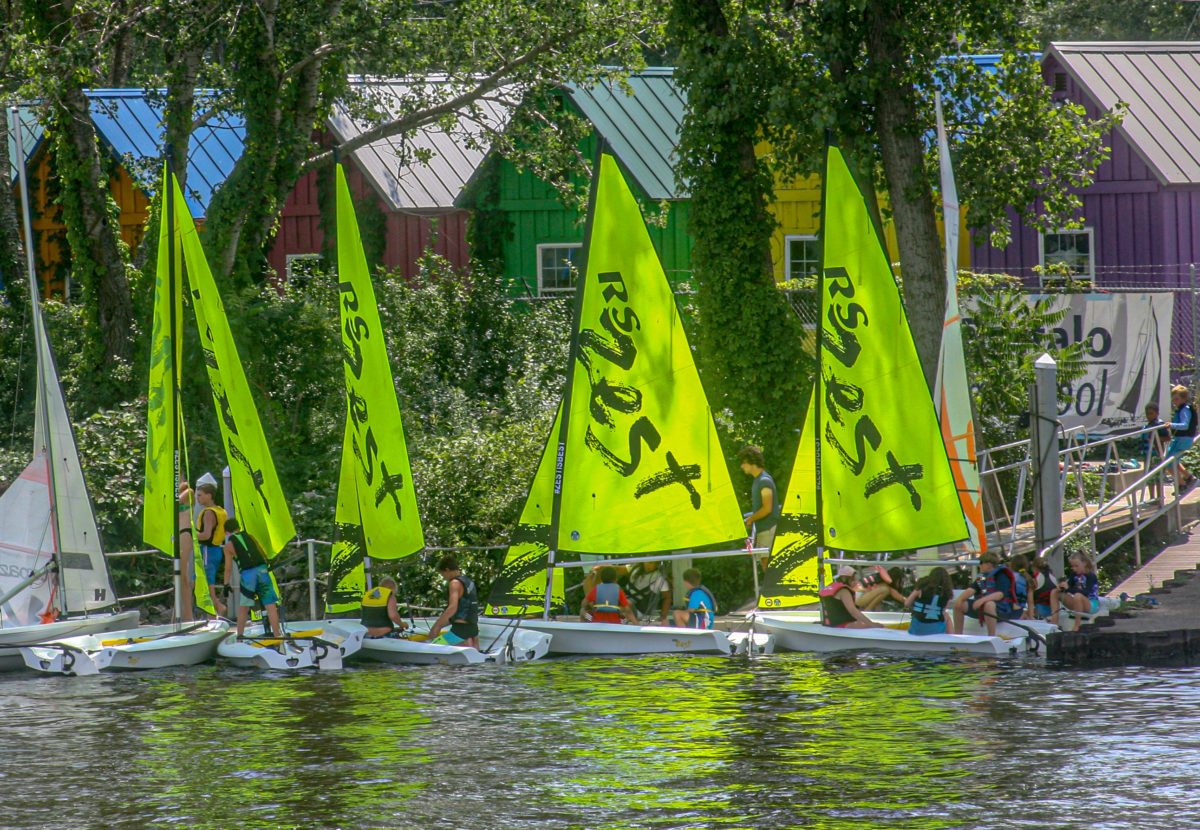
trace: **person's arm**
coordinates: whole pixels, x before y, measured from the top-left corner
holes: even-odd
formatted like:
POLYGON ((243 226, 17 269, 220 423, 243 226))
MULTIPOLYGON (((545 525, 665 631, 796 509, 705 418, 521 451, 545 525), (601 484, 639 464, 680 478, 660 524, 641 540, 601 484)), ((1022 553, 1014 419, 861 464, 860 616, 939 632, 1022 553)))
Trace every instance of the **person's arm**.
POLYGON ((848 612, 857 620, 871 627, 880 627, 878 624, 871 620, 856 606, 853 593, 848 587, 846 590, 837 592, 848 612))
POLYGON ((447 607, 430 630, 428 638, 432 639, 439 635, 441 631, 449 622, 458 609, 459 601, 463 592, 463 588, 462 584, 459 580, 455 579, 450 581, 449 592, 449 599, 447 607))
POLYGON ((595 603, 595 589, 593 588, 587 595, 582 602, 581 607, 581 615, 584 613, 590 613, 594 607, 595 603))
POLYGON ((402 619, 398 611, 398 604, 395 592, 392 592, 389 596, 387 608, 388 616, 398 629, 403 630, 408 628, 408 623, 402 619))
POLYGON ((1177 422, 1173 421, 1168 425, 1174 430, 1179 431, 1186 430, 1190 426, 1192 414, 1190 406, 1185 405, 1180 407, 1176 417, 1181 419, 1177 422))
POLYGON ((768 487, 763 487, 760 492, 761 502, 761 506, 758 510, 751 513, 745 517, 745 522, 747 529, 758 519, 764 518, 772 513, 774 502, 774 491, 768 487))
POLYGON ((216 516, 214 510, 206 509, 202 515, 202 527, 198 535, 198 540, 204 544, 211 544, 212 539, 216 524, 216 516))
POLYGON ((920 589, 915 589, 905 598, 903 598, 904 607, 908 608, 911 607, 920 594, 920 589))
POLYGON ((632 624, 639 625, 640 621, 623 590, 619 592, 619 603, 622 608, 622 615, 632 624))

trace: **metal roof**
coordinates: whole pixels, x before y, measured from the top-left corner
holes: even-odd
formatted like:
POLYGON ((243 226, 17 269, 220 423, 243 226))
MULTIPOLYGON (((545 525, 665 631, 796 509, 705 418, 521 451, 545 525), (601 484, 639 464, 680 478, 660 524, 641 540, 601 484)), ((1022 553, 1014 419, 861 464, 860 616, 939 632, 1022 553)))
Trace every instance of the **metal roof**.
MULTIPOLYGON (((496 100, 482 100, 471 115, 458 115, 446 124, 425 127, 408 134, 380 139, 354 151, 355 159, 378 193, 393 210, 449 210, 484 160, 489 146, 489 132, 503 129, 509 117, 509 109, 496 100)), ((370 106, 381 115, 396 117, 411 108, 405 102, 449 99, 458 92, 452 83, 433 79, 417 83, 407 80, 383 79, 366 81, 359 79, 351 83, 357 94, 370 99, 370 106)), ((337 102, 327 123, 338 142, 345 142, 360 135, 375 124, 351 114, 345 102, 337 102)))
POLYGON ((627 78, 628 90, 616 82, 566 89, 572 100, 610 146, 619 160, 652 200, 671 200, 688 198, 687 190, 677 185, 673 168, 673 157, 686 107, 685 93, 673 82, 673 68, 658 67, 643 70, 627 78))
MULTIPOLYGON (((38 112, 36 107, 26 104, 20 104, 18 108, 18 116, 21 129, 21 135, 26 162, 30 160, 39 146, 44 134, 44 129, 38 121, 38 112)), ((10 134, 9 143, 10 178, 15 181, 18 171, 17 149, 15 138, 10 134)), ((5 116, 7 124, 11 125, 10 116, 6 110, 5 116)))
POLYGON ((1055 57, 1070 75, 1105 109, 1112 109, 1119 101, 1128 105, 1120 130, 1165 185, 1200 184, 1200 42, 1099 42, 1094 43, 1051 43, 1044 60, 1055 57))
MULTIPOLYGON (((134 180, 147 192, 157 192, 161 175, 163 116, 166 100, 166 90, 120 89, 87 90, 93 120, 100 135, 115 151, 134 180)), ((189 142, 186 201, 194 216, 204 216, 214 191, 225 181, 244 149, 244 119, 222 112, 193 131, 189 142)), ((215 95, 213 91, 200 90, 196 91, 196 114, 205 112, 207 101, 215 95)))

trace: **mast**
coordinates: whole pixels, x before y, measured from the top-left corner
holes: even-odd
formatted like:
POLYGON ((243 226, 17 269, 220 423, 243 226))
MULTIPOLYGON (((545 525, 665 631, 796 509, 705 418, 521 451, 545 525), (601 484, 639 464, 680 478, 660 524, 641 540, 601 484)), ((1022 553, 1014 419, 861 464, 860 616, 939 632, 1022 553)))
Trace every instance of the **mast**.
MULTIPOLYGON (((41 404, 39 408, 44 445, 41 449, 45 453, 54 559, 60 581, 63 574, 59 542, 58 511, 56 504, 54 474, 50 456, 51 429, 48 401, 48 391, 45 387, 44 368, 40 365, 42 360, 41 343, 46 336, 40 310, 40 295, 33 248, 34 244, 28 196, 27 173, 19 110, 18 106, 11 106, 10 111, 10 136, 14 137, 16 148, 18 175, 23 222, 27 271, 30 290, 30 298, 38 363, 36 395, 41 404)), ((62 613, 66 613, 65 591, 61 589, 55 593, 55 601, 62 613)))
POLYGON ((543 619, 549 619, 553 588, 553 575, 558 546, 564 478, 566 449, 569 426, 575 367, 578 357, 581 322, 587 271, 587 262, 591 241, 601 157, 607 147, 607 142, 599 135, 593 161, 593 175, 590 187, 584 237, 579 265, 576 269, 577 279, 574 301, 572 329, 566 375, 566 387, 564 392, 556 458, 547 562, 547 579, 543 607, 543 619))
POLYGON ((817 580, 818 590, 825 586, 824 549, 824 518, 822 488, 821 414, 822 356, 823 351, 824 329, 821 313, 824 294, 825 245, 828 222, 828 177, 829 151, 832 139, 830 131, 826 129, 825 140, 825 152, 821 198, 820 226, 818 236, 819 256, 818 260, 816 300, 817 322, 815 336, 815 365, 814 392, 812 399, 814 426, 813 432, 814 450, 817 580))
MULTIPOLYGON (((169 144, 165 146, 166 161, 165 216, 168 228, 167 242, 168 248, 169 345, 171 413, 172 417, 170 454, 173 460, 173 488, 177 496, 180 486, 180 445, 181 417, 179 387, 180 378, 177 342, 179 327, 176 298, 177 289, 176 258, 175 253, 176 235, 174 195, 174 146, 169 144)), ((182 622, 184 603, 182 587, 182 573, 180 531, 176 512, 171 530, 175 596, 175 617, 177 622, 182 622)), ((189 506, 189 523, 191 518, 189 506)))

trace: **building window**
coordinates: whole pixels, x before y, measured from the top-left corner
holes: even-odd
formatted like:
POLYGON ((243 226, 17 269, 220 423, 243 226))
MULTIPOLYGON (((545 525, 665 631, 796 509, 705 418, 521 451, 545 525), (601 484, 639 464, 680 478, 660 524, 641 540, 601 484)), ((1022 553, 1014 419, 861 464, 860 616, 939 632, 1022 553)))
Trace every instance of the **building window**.
POLYGON ((320 270, 322 263, 322 255, 315 253, 305 254, 287 254, 285 262, 285 272, 287 281, 303 285, 308 278, 320 270))
POLYGON ((537 246, 538 270, 538 295, 572 292, 575 287, 576 274, 575 261, 582 246, 578 243, 571 244, 546 244, 537 246))
POLYGON ((1042 283, 1055 279, 1056 274, 1044 272, 1057 266, 1065 266, 1073 279, 1094 282, 1094 228, 1085 228, 1080 230, 1065 230, 1053 233, 1042 234, 1041 239, 1040 263, 1043 269, 1042 283))
POLYGON ((786 280, 798 279, 816 275, 819 267, 819 252, 817 238, 813 236, 786 236, 785 241, 786 252, 785 275, 786 280))

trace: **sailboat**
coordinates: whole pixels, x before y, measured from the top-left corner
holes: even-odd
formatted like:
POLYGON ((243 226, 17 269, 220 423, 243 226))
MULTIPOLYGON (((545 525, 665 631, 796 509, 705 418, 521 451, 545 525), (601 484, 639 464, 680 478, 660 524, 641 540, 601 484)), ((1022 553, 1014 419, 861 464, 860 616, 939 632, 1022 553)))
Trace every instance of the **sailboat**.
POLYGON ((552 634, 551 654, 634 654, 658 652, 731 652, 727 633, 715 630, 551 620, 550 611, 564 604, 562 568, 582 566, 573 555, 602 555, 615 564, 656 560, 675 551, 724 544, 742 548, 746 532, 714 424, 671 289, 635 199, 611 151, 602 147, 596 164, 577 291, 567 384, 502 570, 491 591, 486 612, 496 617, 522 617, 521 626, 552 634))
MULTIPOLYGON (((38 282, 34 263, 25 166, 19 163, 36 367, 35 425, 32 460, 0 497, 0 672, 24 666, 18 647, 78 634, 115 630, 138 624, 138 610, 118 611, 118 600, 105 559, 39 302, 38 282)), ((11 134, 17 143, 18 159, 24 159, 20 130, 14 127, 11 134)))
MULTIPOLYGON (((331 615, 357 612, 366 587, 365 558, 388 561, 404 559, 425 550, 425 543, 402 422, 381 321, 344 168, 340 162, 336 166, 337 238, 340 314, 347 409, 336 508, 337 535, 331 557, 327 610, 331 615)), ((481 628, 481 643, 490 643, 483 649, 426 642, 419 636, 429 630, 429 621, 414 621, 413 630, 400 637, 365 638, 366 628, 355 619, 326 620, 336 631, 356 635, 363 645, 357 656, 383 662, 421 664, 474 664, 490 660, 529 659, 545 655, 550 637, 511 626, 507 632, 481 628)))
MULTIPOLYGON (((816 611, 791 611, 814 601, 824 579, 823 564, 827 548, 857 554, 935 547, 969 538, 963 500, 979 492, 960 485, 963 470, 952 468, 941 422, 926 385, 891 267, 863 196, 839 148, 830 145, 826 156, 822 219, 822 268, 818 271, 819 323, 817 334, 818 369, 778 532, 754 623, 773 633, 779 647, 799 651, 866 649, 1005 655, 1029 650, 1033 644, 1024 631, 1003 623, 994 638, 983 634, 912 635, 902 628, 845 629, 821 625, 816 611)), ((944 398, 963 391, 964 379, 950 378, 943 388, 944 398)))

